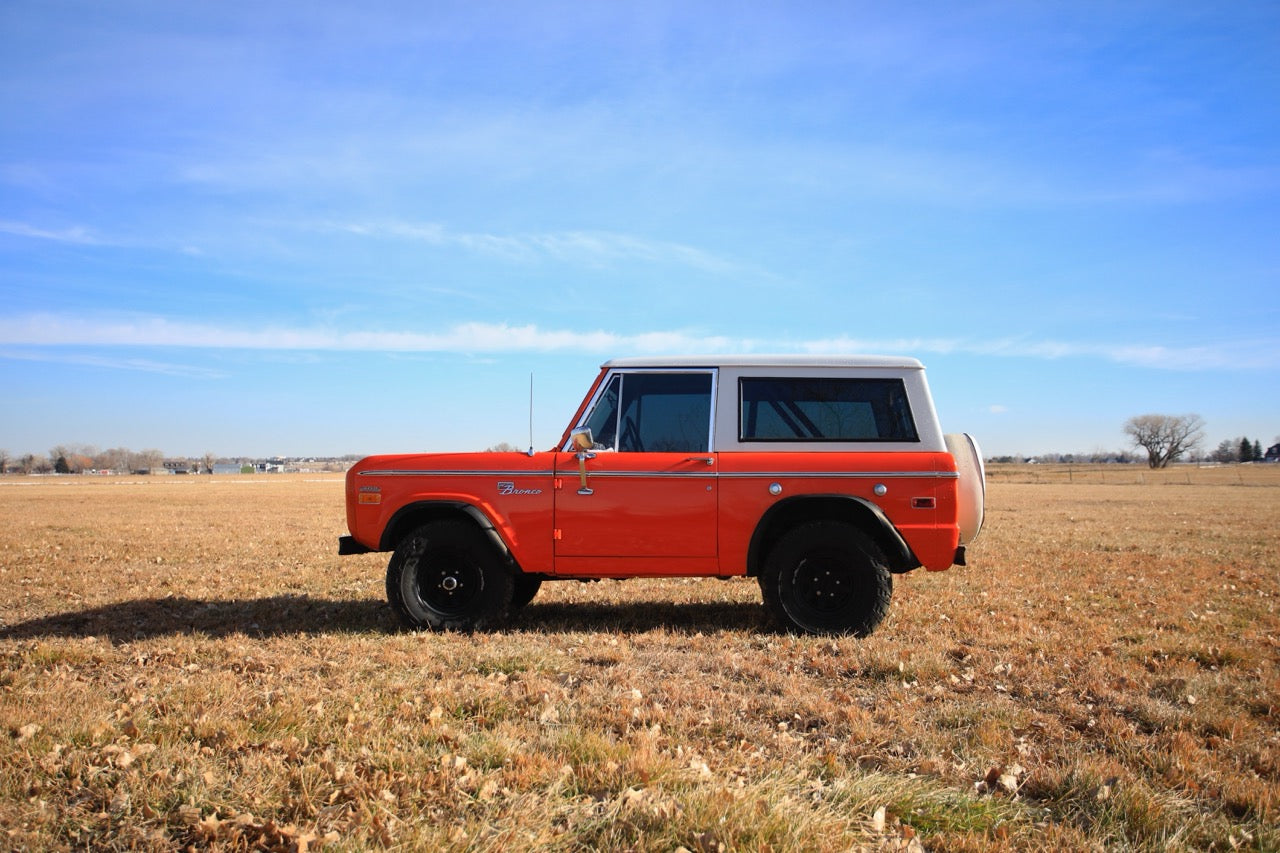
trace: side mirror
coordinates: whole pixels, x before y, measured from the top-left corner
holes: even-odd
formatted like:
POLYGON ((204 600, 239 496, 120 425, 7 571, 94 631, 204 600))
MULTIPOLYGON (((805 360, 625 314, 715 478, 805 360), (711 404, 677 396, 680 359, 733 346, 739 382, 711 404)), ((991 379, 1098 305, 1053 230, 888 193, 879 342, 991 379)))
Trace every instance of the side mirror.
POLYGON ((594 458, 595 454, 590 450, 594 445, 592 431, 586 427, 579 427, 571 430, 571 444, 577 451, 576 456, 579 464, 580 482, 580 487, 577 493, 584 496, 589 496, 593 494, 593 490, 589 488, 586 467, 586 460, 594 458))
POLYGON ((572 430, 571 435, 571 441, 572 445, 576 450, 583 451, 588 451, 592 449, 594 443, 591 429, 587 427, 579 427, 572 430))

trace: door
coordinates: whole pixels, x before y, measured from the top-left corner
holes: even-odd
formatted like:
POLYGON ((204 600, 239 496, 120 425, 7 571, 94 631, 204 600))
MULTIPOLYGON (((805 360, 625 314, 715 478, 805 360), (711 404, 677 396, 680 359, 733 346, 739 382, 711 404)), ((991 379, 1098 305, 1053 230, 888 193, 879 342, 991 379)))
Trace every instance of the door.
POLYGON ((556 558, 715 558, 717 551, 718 480, 715 454, 710 451, 713 410, 714 371, 694 371, 621 371, 607 378, 582 424, 593 433, 593 448, 579 453, 564 451, 557 454, 556 526, 556 558))

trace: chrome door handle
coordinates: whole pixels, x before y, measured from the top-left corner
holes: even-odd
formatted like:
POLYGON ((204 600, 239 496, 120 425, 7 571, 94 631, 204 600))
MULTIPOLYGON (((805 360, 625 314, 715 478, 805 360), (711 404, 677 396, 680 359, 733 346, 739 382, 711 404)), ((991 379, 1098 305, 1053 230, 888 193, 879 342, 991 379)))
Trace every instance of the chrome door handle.
POLYGON ((586 459, 595 459, 595 454, 588 451, 579 451, 576 455, 578 463, 580 478, 580 487, 576 493, 583 496, 589 496, 593 494, 593 490, 588 486, 588 475, 586 467, 586 459))
POLYGON ((692 457, 689 457, 684 461, 703 462, 709 466, 714 464, 715 458, 711 456, 696 456, 692 457))

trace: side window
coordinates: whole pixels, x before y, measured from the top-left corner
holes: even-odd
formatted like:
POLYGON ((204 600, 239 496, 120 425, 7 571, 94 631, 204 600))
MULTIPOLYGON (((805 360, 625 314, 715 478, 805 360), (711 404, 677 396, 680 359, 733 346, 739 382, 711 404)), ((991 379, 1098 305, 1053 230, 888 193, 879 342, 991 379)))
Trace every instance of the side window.
POLYGON ((583 425, 591 429, 595 448, 600 449, 616 449, 616 442, 618 415, 618 405, 622 376, 614 375, 599 398, 592 412, 583 425))
POLYGON ((746 378, 740 379, 740 441, 783 442, 814 441, 919 441, 902 379, 746 378))
POLYGON ((608 381, 583 425, 591 429, 596 449, 629 452, 708 452, 710 444, 712 380, 710 372, 683 373, 633 372, 615 374, 608 381))
POLYGON ((690 373, 639 373, 624 374, 622 386, 622 401, 618 449, 622 451, 675 452, 705 452, 709 451, 712 383, 710 372, 690 373))

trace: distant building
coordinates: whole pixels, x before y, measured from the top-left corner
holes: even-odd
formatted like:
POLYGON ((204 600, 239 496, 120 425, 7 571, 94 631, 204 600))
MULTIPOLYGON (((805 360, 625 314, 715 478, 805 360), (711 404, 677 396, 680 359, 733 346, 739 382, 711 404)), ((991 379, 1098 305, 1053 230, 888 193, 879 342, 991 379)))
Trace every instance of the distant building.
POLYGON ((1275 444, 1267 449, 1264 455, 1264 461, 1269 462, 1280 462, 1280 444, 1275 444))

